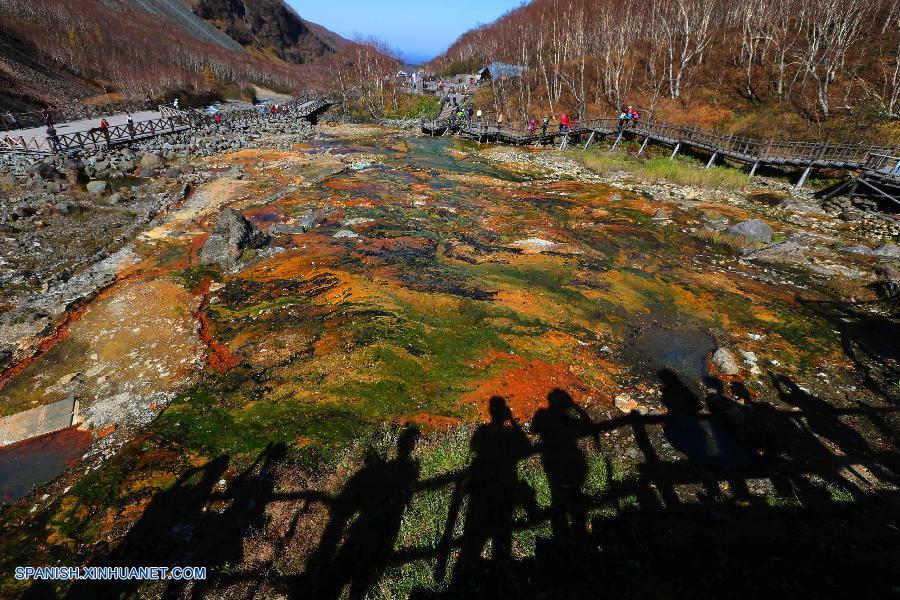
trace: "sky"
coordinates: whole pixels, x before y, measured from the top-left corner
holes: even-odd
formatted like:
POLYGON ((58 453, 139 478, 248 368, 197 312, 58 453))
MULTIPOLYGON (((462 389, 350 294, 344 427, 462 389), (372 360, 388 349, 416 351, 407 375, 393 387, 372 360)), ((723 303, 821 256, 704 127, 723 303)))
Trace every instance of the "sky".
POLYGON ((357 34, 377 37, 399 52, 404 60, 417 64, 428 60, 442 53, 463 33, 481 23, 489 23, 510 9, 521 5, 523 0, 456 0, 452 1, 432 0, 286 0, 305 19, 324 26, 350 40, 357 34))

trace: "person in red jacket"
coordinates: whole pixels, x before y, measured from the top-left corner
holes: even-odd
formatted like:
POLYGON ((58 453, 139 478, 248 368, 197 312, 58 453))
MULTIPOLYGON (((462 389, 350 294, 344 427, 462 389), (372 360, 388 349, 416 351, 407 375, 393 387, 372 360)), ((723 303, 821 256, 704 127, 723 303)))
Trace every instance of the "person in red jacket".
POLYGON ((569 118, 564 112, 560 117, 559 121, 560 133, 564 133, 568 130, 569 122, 569 118))

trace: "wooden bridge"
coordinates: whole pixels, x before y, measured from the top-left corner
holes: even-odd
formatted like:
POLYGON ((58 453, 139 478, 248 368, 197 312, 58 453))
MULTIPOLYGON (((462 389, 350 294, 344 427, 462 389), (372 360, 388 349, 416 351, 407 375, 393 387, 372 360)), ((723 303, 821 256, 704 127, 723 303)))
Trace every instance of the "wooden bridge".
MULTIPOLYGON (((160 118, 104 128, 97 127, 84 131, 53 136, 24 138, 6 135, 0 141, 0 152, 21 154, 48 155, 58 152, 64 153, 94 147, 113 147, 158 136, 192 129, 215 122, 210 116, 199 110, 180 110, 166 106, 159 106, 160 118)), ((287 103, 287 112, 280 110, 277 114, 253 109, 222 113, 222 123, 231 126, 245 126, 287 118, 302 119, 315 123, 320 115, 336 103, 326 98, 316 97, 305 97, 287 103)))
POLYGON ((796 187, 803 187, 812 170, 822 168, 876 173, 875 177, 895 179, 900 186, 900 170, 896 173, 873 168, 872 156, 891 157, 900 155, 900 149, 874 145, 776 141, 721 134, 702 130, 697 127, 688 127, 660 122, 629 122, 623 127, 616 118, 602 118, 574 122, 568 131, 553 131, 529 133, 526 129, 517 129, 468 120, 453 122, 447 119, 422 120, 422 132, 433 135, 456 134, 479 141, 520 145, 531 144, 559 144, 561 148, 573 143, 584 143, 585 149, 599 139, 614 138, 613 149, 623 140, 643 140, 638 155, 643 153, 647 145, 651 142, 673 148, 672 159, 679 151, 689 149, 710 154, 707 169, 719 158, 727 158, 750 166, 750 177, 754 176, 759 166, 784 166, 805 169, 796 187))

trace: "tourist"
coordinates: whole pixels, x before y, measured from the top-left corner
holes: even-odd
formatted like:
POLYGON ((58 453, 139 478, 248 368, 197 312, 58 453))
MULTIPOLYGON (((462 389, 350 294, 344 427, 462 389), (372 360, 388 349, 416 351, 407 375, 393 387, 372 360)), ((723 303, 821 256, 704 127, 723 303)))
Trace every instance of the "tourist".
POLYGON ((546 136, 550 120, 548 116, 545 115, 542 122, 542 135, 546 136))
POLYGON ((57 131, 52 125, 48 126, 46 131, 48 140, 53 151, 60 151, 60 145, 58 136, 57 131))
POLYGON ((626 123, 626 119, 627 117, 626 112, 622 111, 619 116, 618 129, 621 130, 625 127, 626 123))
POLYGON ((481 121, 482 123, 483 113, 481 109, 478 109, 476 113, 476 120, 480 125, 481 121))
POLYGON ((108 146, 110 143, 110 138, 109 127, 110 127, 108 122, 105 118, 101 118, 99 128, 105 139, 108 146))
POLYGON ((564 133, 568 130, 569 119, 565 112, 561 114, 559 121, 559 129, 560 133, 564 133))
POLYGON ((179 99, 176 97, 173 102, 173 106, 175 110, 178 110, 179 108, 179 99))
POLYGON ((498 132, 501 128, 503 123, 503 117, 504 119, 502 112, 498 114, 497 119, 497 126, 498 132))
POLYGON ((536 127, 536 120, 532 117, 531 117, 528 124, 528 131, 529 135, 534 135, 534 134, 536 127))
POLYGON ((288 107, 287 102, 283 102, 282 104, 282 108, 281 109, 283 113, 287 113, 288 111, 288 107))
POLYGON ((52 114, 49 109, 44 109, 42 113, 43 118, 45 126, 50 127, 54 124, 52 114))
POLYGON ((217 127, 221 125, 222 118, 220 113, 216 112, 213 116, 213 119, 217 127))
POLYGON ((636 109, 633 113, 631 123, 632 128, 636 127, 640 118, 640 114, 636 109))
POLYGON ((17 129, 21 128, 20 124, 16 116, 11 112, 7 112, 7 118, 12 129, 17 129))
POLYGON ((276 102, 275 104, 273 104, 270 111, 272 115, 277 115, 278 113, 278 106, 276 102))
POLYGON ((129 112, 127 112, 127 127, 130 137, 134 137, 135 133, 134 128, 134 123, 132 114, 129 112))
POLYGON ((473 116, 473 109, 470 105, 467 109, 467 116, 469 120, 471 120, 473 116))
POLYGON ((145 108, 148 110, 152 110, 153 106, 153 102, 152 97, 148 93, 145 100, 145 108))

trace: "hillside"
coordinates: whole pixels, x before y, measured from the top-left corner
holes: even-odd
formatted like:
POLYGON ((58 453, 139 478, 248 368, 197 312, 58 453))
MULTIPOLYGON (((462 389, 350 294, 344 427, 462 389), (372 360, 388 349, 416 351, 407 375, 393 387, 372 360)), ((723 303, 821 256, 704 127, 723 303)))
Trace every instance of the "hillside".
POLYGON ((0 96, 0 110, 25 111, 97 96, 135 98, 162 97, 175 92, 193 94, 233 94, 249 83, 286 91, 303 88, 306 77, 298 67, 332 54, 347 41, 324 28, 305 21, 280 0, 252 2, 233 0, 47 0, 36 3, 29 0, 6 0, 0 4, 0 77, 5 91, 0 96))
POLYGON ((281 0, 193 0, 193 12, 214 25, 229 37, 246 47, 272 53, 280 59, 297 64, 313 61, 335 50, 344 39, 323 27, 307 22, 281 0))
POLYGON ((532 0, 495 21, 467 32, 428 67, 443 74, 472 72, 494 60, 522 64, 529 69, 524 80, 499 82, 482 92, 479 101, 492 109, 523 117, 532 114, 612 115, 628 105, 640 106, 658 118, 766 137, 808 137, 899 142, 900 135, 894 122, 900 110, 900 6, 896 0, 648 0, 626 4, 613 0, 532 0))

